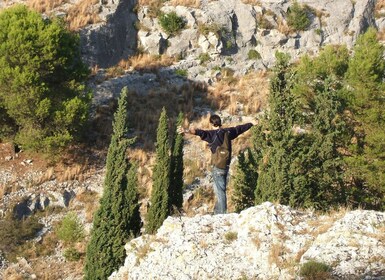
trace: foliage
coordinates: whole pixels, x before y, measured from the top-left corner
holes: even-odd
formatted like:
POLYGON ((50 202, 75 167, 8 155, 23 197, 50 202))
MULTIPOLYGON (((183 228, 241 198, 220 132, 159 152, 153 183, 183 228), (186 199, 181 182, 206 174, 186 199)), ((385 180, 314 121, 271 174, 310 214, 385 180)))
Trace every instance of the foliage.
POLYGON ((126 157, 126 153, 128 146, 134 142, 134 139, 127 139, 128 128, 127 119, 127 87, 122 89, 121 95, 118 101, 118 108, 114 115, 113 128, 113 132, 107 156, 106 173, 104 184, 104 191, 100 203, 100 207, 94 216, 93 227, 90 240, 86 251, 85 274, 85 279, 107 279, 110 274, 124 263, 125 255, 124 244, 131 238, 137 236, 140 232, 141 224, 138 199, 136 171, 130 164, 126 157))
POLYGON ((79 220, 77 215, 75 213, 71 212, 70 211, 63 219, 59 225, 56 230, 57 237, 61 240, 68 244, 72 244, 76 242, 81 241, 84 237, 85 235, 83 226, 79 220))
POLYGON ((161 13, 158 18, 161 28, 169 35, 176 35, 180 30, 184 28, 185 24, 184 20, 175 13, 177 12, 172 12, 168 13, 161 13))
POLYGON ((346 200, 346 192, 344 182, 344 166, 340 150, 348 144, 350 129, 344 118, 344 111, 343 88, 340 79, 342 73, 338 73, 342 63, 340 49, 334 54, 328 49, 329 60, 325 60, 324 53, 313 60, 307 57, 294 69, 288 63, 287 58, 279 59, 275 71, 275 75, 271 81, 270 110, 263 121, 256 134, 257 155, 259 155, 260 168, 255 196, 257 204, 266 200, 275 201, 297 207, 312 207, 318 209, 327 209, 333 205, 344 204, 346 200), (312 64, 313 71, 309 69, 312 64))
POLYGON ((183 77, 187 77, 188 75, 188 70, 186 69, 176 69, 175 72, 175 74, 183 77))
POLYGON ((18 254, 18 251, 21 245, 25 244, 29 240, 35 237, 38 232, 43 228, 43 224, 39 223, 37 217, 31 216, 21 220, 16 219, 12 215, 8 215, 0 220, 0 250, 9 261, 15 261, 18 254))
POLYGON ((63 255, 67 261, 78 261, 80 259, 81 255, 82 254, 73 247, 70 247, 66 249, 65 250, 63 254, 63 255))
POLYGON ((360 203, 365 207, 385 209, 385 134, 384 87, 383 80, 385 73, 385 61, 383 60, 384 46, 380 43, 376 37, 376 29, 370 28, 366 33, 359 36, 353 49, 354 53, 352 57, 349 61, 348 69, 346 73, 346 82, 348 85, 348 94, 349 106, 352 112, 354 120, 354 142, 349 149, 352 154, 345 159, 350 168, 348 174, 352 177, 355 188, 358 193, 354 195, 356 199, 363 195, 365 197, 360 199, 360 203))
POLYGON ((207 53, 201 53, 198 58, 199 58, 200 64, 204 64, 209 61, 211 60, 209 59, 211 59, 209 54, 207 53))
POLYGON ((174 206, 179 209, 183 206, 183 173, 184 169, 183 158, 183 150, 184 142, 183 135, 176 132, 177 126, 182 126, 184 118, 184 113, 180 112, 177 119, 174 132, 174 136, 172 146, 172 154, 170 167, 171 173, 170 177, 169 196, 169 204, 171 207, 174 206))
POLYGON ((249 50, 248 55, 248 59, 254 60, 258 60, 261 59, 261 56, 259 52, 255 50, 249 50))
POLYGON ((300 276, 305 280, 311 280, 315 279, 324 280, 329 279, 331 278, 330 267, 326 264, 314 261, 310 261, 303 264, 300 269, 300 276))
POLYGON ((163 107, 159 120, 157 131, 156 154, 156 161, 153 172, 153 184, 150 201, 150 206, 147 215, 146 231, 151 234, 155 233, 169 214, 169 192, 171 167, 170 149, 168 127, 168 119, 165 107, 163 107))
POLYGON ((300 31, 305 30, 310 26, 311 22, 309 18, 308 13, 310 12, 308 8, 301 6, 296 0, 289 8, 287 14, 287 21, 288 25, 296 31, 300 31))
POLYGON ((253 206, 255 198, 254 193, 257 183, 258 176, 257 169, 257 164, 252 153, 251 149, 249 149, 239 154, 235 173, 234 178, 234 191, 231 198, 233 204, 235 208, 235 212, 239 213, 239 212, 253 206))
POLYGON ((1 137, 12 137, 15 133, 15 141, 25 149, 52 153, 66 146, 81 135, 82 129, 87 120, 90 101, 91 96, 82 83, 88 75, 88 70, 81 60, 79 49, 79 37, 66 29, 63 21, 59 19, 44 19, 39 13, 28 10, 25 6, 17 5, 0 12, 0 119, 7 121, 0 125, 1 137))

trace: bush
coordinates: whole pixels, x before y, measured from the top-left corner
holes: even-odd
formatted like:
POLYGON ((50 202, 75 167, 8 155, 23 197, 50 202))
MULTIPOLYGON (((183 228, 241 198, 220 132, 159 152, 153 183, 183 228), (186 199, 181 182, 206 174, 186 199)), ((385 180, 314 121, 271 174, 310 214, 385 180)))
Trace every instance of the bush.
POLYGON ((314 261, 310 261, 304 264, 303 264, 300 270, 300 276, 304 278, 304 280, 323 280, 330 279, 331 277, 330 268, 328 265, 314 261))
POLYGON ((52 154, 57 154, 58 150, 66 147, 80 136, 87 119, 91 97, 89 91, 84 87, 84 82, 90 72, 82 62, 79 50, 79 36, 67 30, 63 21, 59 19, 44 19, 39 13, 31 11, 26 7, 21 5, 16 5, 0 12, 0 120, 6 121, 7 127, 0 121, 0 138, 8 137, 12 138, 26 150, 40 151, 52 154))
POLYGON ((308 8, 301 6, 298 2, 294 2, 294 4, 289 8, 287 16, 287 21, 288 25, 296 31, 300 31, 305 30, 309 27, 311 22, 308 16, 309 11, 310 12, 308 8))
POLYGON ((81 253, 77 251, 74 247, 69 247, 71 248, 68 248, 64 251, 63 256, 64 256, 66 260, 71 261, 78 261, 80 259, 81 255, 81 253))
POLYGON ((82 224, 80 222, 76 214, 71 212, 66 215, 61 222, 56 230, 56 233, 59 239, 68 244, 72 244, 79 241, 83 240, 84 236, 84 228, 82 224))
POLYGON ((203 64, 209 61, 210 61, 210 55, 207 53, 201 53, 198 58, 199 58, 200 64, 203 64))
POLYGON ((0 220, 0 252, 2 252, 9 261, 14 261, 17 255, 21 256, 19 250, 22 245, 23 245, 30 239, 34 238, 39 231, 43 228, 43 224, 39 223, 37 218, 33 216, 20 220, 16 219, 10 215, 7 215, 4 219, 0 220))
POLYGON ((248 59, 257 60, 261 59, 261 56, 259 52, 255 50, 251 49, 253 50, 249 50, 248 55, 248 59))
POLYGON ((175 74, 183 77, 187 77, 188 76, 188 72, 187 69, 176 69, 175 72, 175 74))
POLYGON ((167 14, 161 13, 158 18, 161 28, 169 35, 176 35, 180 30, 184 28, 185 24, 185 23, 182 18, 177 15, 175 11, 167 14))

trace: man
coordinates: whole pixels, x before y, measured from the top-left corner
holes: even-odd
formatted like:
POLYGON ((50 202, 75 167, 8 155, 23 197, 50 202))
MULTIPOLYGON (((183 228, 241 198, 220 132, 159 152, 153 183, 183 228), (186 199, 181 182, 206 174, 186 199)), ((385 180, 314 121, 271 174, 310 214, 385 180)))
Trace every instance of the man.
POLYGON ((247 123, 245 124, 227 128, 222 128, 222 124, 220 116, 213 114, 215 115, 211 115, 209 120, 214 129, 212 130, 206 130, 190 128, 184 131, 181 127, 177 128, 179 133, 186 133, 199 136, 202 140, 208 142, 212 154, 216 153, 217 148, 223 144, 225 137, 226 132, 229 140, 229 157, 226 163, 226 167, 224 169, 213 166, 212 173, 213 178, 214 182, 214 190, 216 197, 216 201, 214 209, 214 214, 225 214, 227 210, 227 202, 226 191, 227 177, 230 163, 231 159, 231 141, 243 133, 250 129, 254 125, 251 123, 247 123))

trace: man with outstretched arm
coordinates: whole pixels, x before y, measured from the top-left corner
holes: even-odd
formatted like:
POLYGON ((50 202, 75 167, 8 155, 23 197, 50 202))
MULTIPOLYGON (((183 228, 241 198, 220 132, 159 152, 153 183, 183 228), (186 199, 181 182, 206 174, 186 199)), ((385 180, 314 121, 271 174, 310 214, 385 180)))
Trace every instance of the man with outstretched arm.
POLYGON ((213 126, 213 130, 206 130, 191 128, 184 130, 180 126, 178 129, 178 133, 185 133, 199 136, 202 140, 208 142, 212 155, 216 152, 217 148, 223 144, 225 137, 226 132, 229 140, 229 156, 225 168, 220 168, 214 165, 212 170, 212 174, 214 183, 214 190, 216 197, 216 201, 214 209, 214 214, 225 214, 227 211, 227 202, 226 191, 227 177, 229 169, 231 158, 231 140, 235 139, 241 134, 245 132, 250 129, 253 125, 252 123, 248 123, 240 125, 234 127, 222 128, 222 122, 220 116, 213 114, 215 115, 211 115, 209 120, 211 125, 213 126))

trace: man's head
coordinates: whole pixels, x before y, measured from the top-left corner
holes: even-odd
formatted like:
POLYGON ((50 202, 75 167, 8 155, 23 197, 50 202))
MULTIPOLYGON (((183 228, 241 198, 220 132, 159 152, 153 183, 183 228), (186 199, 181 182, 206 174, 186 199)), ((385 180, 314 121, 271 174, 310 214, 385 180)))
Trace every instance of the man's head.
POLYGON ((211 115, 209 121, 210 121, 210 125, 211 124, 215 127, 221 127, 222 123, 221 125, 221 119, 218 115, 214 114, 215 115, 211 115))

